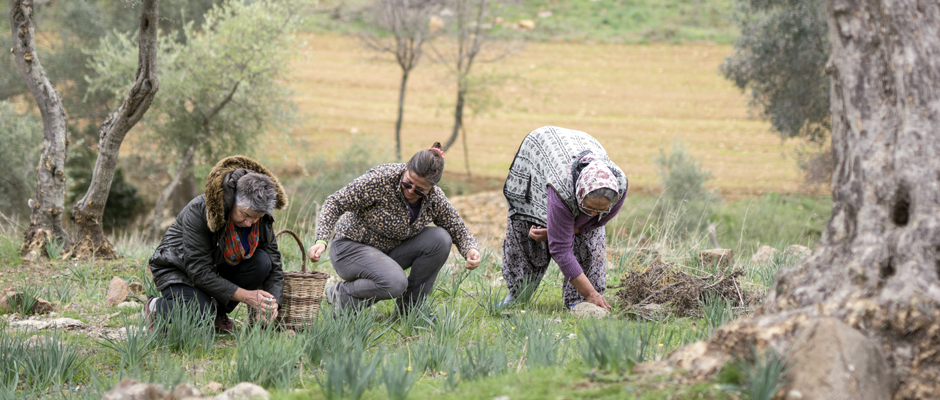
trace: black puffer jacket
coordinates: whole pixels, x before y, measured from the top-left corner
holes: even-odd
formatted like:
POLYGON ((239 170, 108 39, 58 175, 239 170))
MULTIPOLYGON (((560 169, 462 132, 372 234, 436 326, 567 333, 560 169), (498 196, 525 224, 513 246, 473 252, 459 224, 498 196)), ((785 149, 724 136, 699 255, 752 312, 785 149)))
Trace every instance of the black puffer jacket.
MULTIPOLYGON (((234 203, 237 179, 252 171, 267 175, 275 182, 277 193, 275 209, 283 209, 287 204, 286 194, 278 179, 259 163, 245 156, 232 156, 222 160, 214 166, 207 179, 205 194, 194 199, 180 212, 172 226, 168 229, 149 262, 157 289, 162 290, 173 284, 183 284, 201 289, 217 300, 218 304, 226 304, 239 287, 219 275, 217 269, 228 267, 222 256, 220 245, 225 226, 234 203)), ((272 215, 264 215, 260 221, 259 248, 267 252, 272 262, 272 270, 260 288, 271 293, 280 304, 283 290, 283 273, 280 254, 274 236, 272 215)), ((244 288, 252 291, 257 288, 244 288)))

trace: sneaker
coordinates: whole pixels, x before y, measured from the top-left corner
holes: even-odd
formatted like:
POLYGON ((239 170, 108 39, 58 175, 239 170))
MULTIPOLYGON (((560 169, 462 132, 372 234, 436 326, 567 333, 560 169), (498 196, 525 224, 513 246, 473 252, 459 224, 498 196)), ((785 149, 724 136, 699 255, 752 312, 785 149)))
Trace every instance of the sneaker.
POLYGON ((505 298, 500 302, 496 305, 500 308, 503 308, 508 306, 511 305, 514 300, 513 296, 511 294, 507 294, 505 298))
POLYGON ((340 295, 337 289, 337 285, 333 285, 328 287, 324 290, 324 296, 328 304, 330 304, 333 308, 334 313, 338 313, 342 311, 342 307, 341 302, 340 295))
POLYGON ((219 312, 216 316, 214 324, 217 333, 229 333, 233 332, 235 327, 233 321, 229 318, 227 314, 219 312))
POLYGON ((142 310, 143 317, 147 324, 148 328, 151 333, 155 331, 155 326, 152 306, 155 305, 156 297, 150 296, 144 304, 142 310))

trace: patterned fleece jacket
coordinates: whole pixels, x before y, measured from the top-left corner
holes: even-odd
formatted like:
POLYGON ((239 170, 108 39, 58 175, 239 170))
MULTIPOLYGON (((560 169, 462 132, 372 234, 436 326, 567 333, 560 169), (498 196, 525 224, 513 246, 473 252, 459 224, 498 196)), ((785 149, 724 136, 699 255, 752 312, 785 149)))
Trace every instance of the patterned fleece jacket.
POLYGON ((412 223, 410 212, 400 184, 406 165, 398 163, 376 166, 327 198, 322 207, 316 227, 316 239, 328 241, 333 237, 334 225, 336 238, 345 238, 374 247, 386 253, 398 246, 404 241, 415 236, 431 223, 446 230, 450 235, 460 254, 464 257, 469 249, 478 249, 477 241, 439 187, 435 186, 423 199, 418 217, 412 223))

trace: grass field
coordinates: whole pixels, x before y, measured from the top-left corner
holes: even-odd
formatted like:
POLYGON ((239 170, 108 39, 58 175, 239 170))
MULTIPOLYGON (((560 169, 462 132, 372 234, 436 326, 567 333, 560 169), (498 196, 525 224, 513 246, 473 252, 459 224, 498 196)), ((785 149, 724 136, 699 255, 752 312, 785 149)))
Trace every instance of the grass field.
MULTIPOLYGON (((770 131, 768 122, 748 117, 747 97, 718 75, 717 67, 732 50, 730 46, 709 44, 667 44, 645 45, 562 43, 532 43, 498 64, 480 65, 478 70, 516 78, 492 91, 504 106, 491 113, 469 116, 466 124, 471 168, 474 175, 502 180, 521 139, 536 127, 552 125, 582 130, 598 137, 615 162, 625 170, 634 189, 657 188, 658 180, 651 158, 678 137, 687 142, 691 153, 716 177, 708 184, 728 196, 751 196, 769 192, 793 192, 799 189, 799 172, 792 155, 796 143, 784 143, 770 131)), ((379 149, 392 149, 399 74, 399 68, 390 58, 367 50, 356 38, 331 34, 303 34, 305 44, 291 83, 302 119, 287 136, 273 133, 264 137, 258 156, 288 174, 302 171, 313 156, 331 158, 352 142, 363 141, 379 149)), ((403 153, 405 157, 435 141, 445 141, 451 129, 454 89, 443 67, 424 60, 414 73, 409 85, 403 129, 403 153)), ((458 140, 447 155, 449 173, 462 173, 465 169, 462 140, 458 140)))

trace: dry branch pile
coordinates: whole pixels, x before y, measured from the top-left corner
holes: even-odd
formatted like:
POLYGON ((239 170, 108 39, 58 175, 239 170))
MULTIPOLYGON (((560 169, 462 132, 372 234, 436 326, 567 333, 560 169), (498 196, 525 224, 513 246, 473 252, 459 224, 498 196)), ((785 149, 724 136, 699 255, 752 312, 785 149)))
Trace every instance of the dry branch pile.
POLYGON ((623 277, 616 295, 624 305, 623 312, 647 319, 659 319, 666 312, 678 316, 702 317, 703 313, 704 300, 709 297, 720 297, 737 306, 746 306, 757 296, 742 289, 738 280, 745 272, 740 269, 733 269, 726 273, 721 273, 704 276, 696 276, 683 271, 676 265, 657 258, 643 271, 629 271, 623 277))

